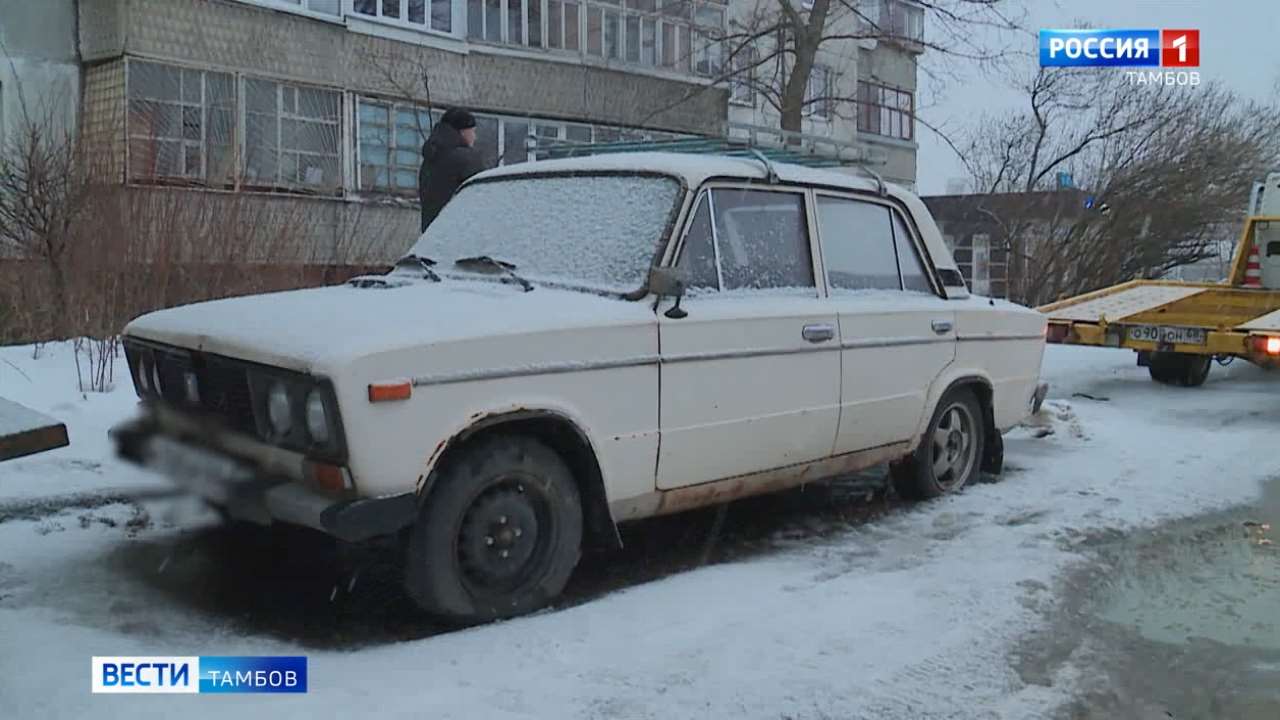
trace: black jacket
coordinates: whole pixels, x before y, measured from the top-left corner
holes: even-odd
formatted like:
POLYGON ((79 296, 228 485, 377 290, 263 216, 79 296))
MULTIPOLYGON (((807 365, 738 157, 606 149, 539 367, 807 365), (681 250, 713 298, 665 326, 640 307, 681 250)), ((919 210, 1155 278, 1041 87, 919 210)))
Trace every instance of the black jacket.
POLYGON ((419 172, 419 197, 421 204, 421 222, 420 231, 425 229, 435 218, 454 194, 463 181, 484 169, 482 159, 477 149, 465 145, 458 130, 446 123, 441 122, 436 124, 422 150, 423 162, 419 172))

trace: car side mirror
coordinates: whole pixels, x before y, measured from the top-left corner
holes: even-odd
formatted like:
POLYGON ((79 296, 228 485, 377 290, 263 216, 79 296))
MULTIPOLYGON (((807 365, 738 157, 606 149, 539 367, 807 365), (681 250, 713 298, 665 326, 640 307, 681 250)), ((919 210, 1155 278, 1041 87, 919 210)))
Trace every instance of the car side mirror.
POLYGON ((675 305, 664 313, 668 318, 679 319, 687 316, 687 311, 683 310, 680 306, 686 288, 687 274, 682 268, 674 267, 653 267, 650 271, 648 283, 650 291, 660 297, 675 297, 675 305))

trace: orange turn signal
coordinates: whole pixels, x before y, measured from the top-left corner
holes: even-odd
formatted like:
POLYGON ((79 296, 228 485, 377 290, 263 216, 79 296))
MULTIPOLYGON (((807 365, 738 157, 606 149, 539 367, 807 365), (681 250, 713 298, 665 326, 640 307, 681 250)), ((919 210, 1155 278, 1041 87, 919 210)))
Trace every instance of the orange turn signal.
POLYGON ((389 401, 406 400, 411 397, 412 385, 409 380, 392 382, 372 383, 368 386, 368 395, 370 403, 389 401))
POLYGON ((339 493, 349 488, 348 476, 344 468, 330 464, 308 460, 304 462, 303 472, 306 479, 314 485, 323 490, 333 493, 339 493))

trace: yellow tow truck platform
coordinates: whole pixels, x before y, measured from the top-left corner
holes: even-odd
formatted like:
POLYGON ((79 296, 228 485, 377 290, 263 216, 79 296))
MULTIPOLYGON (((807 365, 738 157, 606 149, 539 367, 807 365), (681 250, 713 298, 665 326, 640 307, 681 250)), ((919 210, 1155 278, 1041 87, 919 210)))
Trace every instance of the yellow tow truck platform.
POLYGON ((1280 173, 1273 173, 1257 188, 1251 206, 1265 213, 1248 217, 1238 243, 1230 276, 1223 283, 1196 283, 1160 280, 1136 280, 1039 307, 1048 318, 1046 342, 1055 343, 1130 348, 1138 352, 1138 365, 1148 367, 1153 380, 1171 385, 1196 386, 1204 383, 1214 359, 1241 358, 1264 367, 1280 367, 1280 173))

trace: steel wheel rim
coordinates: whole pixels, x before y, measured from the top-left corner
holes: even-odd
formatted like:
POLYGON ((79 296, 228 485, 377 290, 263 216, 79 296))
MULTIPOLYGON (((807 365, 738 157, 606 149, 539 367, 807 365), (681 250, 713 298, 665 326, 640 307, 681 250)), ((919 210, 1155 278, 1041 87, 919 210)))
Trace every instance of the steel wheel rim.
POLYGON ((504 475, 495 479, 474 496, 461 518, 455 540, 455 555, 465 584, 472 593, 481 596, 506 594, 513 592, 539 576, 547 564, 553 532, 550 501, 532 479, 518 475, 504 475))
POLYGON ((934 480, 944 490, 951 490, 961 486, 967 481, 976 453, 976 422, 970 410, 964 403, 950 404, 941 415, 930 438, 930 462, 934 480))

